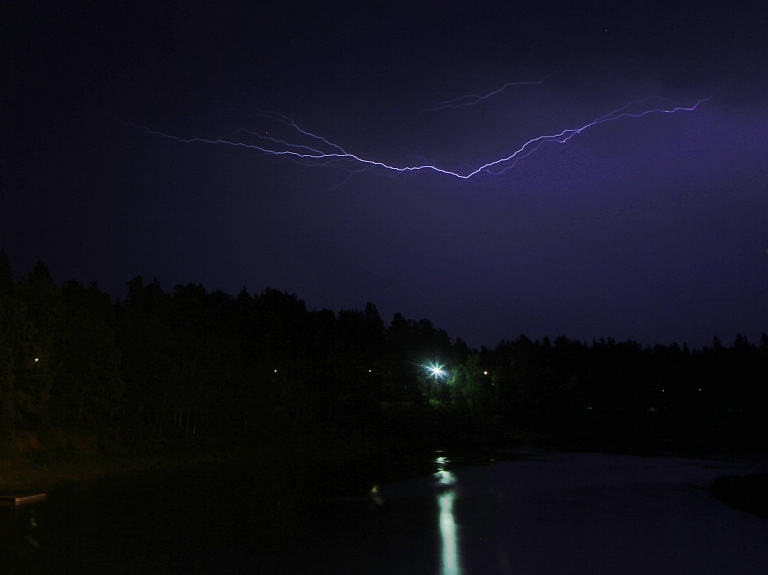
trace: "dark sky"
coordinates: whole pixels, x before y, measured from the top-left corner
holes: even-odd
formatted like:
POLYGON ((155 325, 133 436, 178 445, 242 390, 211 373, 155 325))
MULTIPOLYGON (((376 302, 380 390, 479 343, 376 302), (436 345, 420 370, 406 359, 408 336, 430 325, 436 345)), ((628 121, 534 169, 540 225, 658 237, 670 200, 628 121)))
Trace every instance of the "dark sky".
POLYGON ((609 2, 238 2, 237 9, 220 2, 137 3, 69 2, 2 8, 2 161, 0 176, 0 241, 20 278, 41 258, 57 280, 93 281, 117 298, 133 276, 156 277, 167 291, 188 281, 233 294, 272 287, 299 295, 310 308, 359 309, 373 300, 387 323, 395 311, 415 319, 424 317, 474 346, 494 346, 501 338, 565 336, 586 341, 601 337, 700 347, 717 335, 728 345, 739 331, 754 341, 768 328, 768 43, 763 7, 741 8, 738 2, 609 2), (529 140, 583 127, 635 100, 626 113, 693 108, 599 123, 561 143, 551 142, 468 178, 456 177, 513 154, 529 140), (452 174, 423 169, 405 173, 392 168, 433 165, 452 174), (288 156, 285 151, 307 155, 335 153, 336 159, 288 156), (466 95, 490 96, 457 100, 458 108, 439 105, 466 95))

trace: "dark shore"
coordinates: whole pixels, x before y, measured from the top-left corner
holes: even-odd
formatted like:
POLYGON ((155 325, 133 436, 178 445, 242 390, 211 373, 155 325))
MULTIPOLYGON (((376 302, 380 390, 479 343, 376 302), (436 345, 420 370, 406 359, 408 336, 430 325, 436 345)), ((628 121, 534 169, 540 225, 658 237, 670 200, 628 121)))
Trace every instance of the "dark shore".
POLYGON ((711 493, 727 505, 768 520, 768 472, 744 476, 725 476, 717 478, 709 489, 711 493))

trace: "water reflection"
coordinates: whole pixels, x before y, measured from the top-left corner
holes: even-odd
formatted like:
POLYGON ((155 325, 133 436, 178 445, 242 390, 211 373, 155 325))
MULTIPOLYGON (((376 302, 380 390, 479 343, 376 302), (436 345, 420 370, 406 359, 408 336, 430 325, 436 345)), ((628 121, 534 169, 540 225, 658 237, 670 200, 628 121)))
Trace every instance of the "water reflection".
POLYGON ((0 559, 0 573, 35 573, 43 548, 38 530, 38 520, 36 510, 31 506, 16 506, 8 509, 3 509, 0 518, 0 539, 2 543, 0 559))
POLYGON ((264 525, 253 519, 262 504, 275 504, 248 492, 252 476, 231 474, 231 468, 193 478, 182 473, 63 486, 44 504, 32 507, 0 509, 0 574, 58 575, 89 573, 129 574, 300 573, 343 575, 466 575, 539 574, 708 575, 765 575, 768 562, 768 522, 721 505, 704 489, 718 474, 763 471, 751 463, 742 467, 720 462, 587 454, 544 454, 515 461, 459 469, 441 452, 430 457, 432 474, 376 488, 367 495, 335 501, 319 509, 299 537, 265 536, 264 525))
POLYGON ((442 575, 460 575, 461 571, 458 559, 458 546, 455 519, 453 513, 453 502, 455 497, 455 493, 453 490, 441 493, 438 497, 438 502, 440 510, 440 518, 439 520, 442 543, 442 575))
POLYGON ((442 549, 441 562, 441 575, 461 575, 462 571, 459 559, 457 527, 453 511, 453 506, 456 495, 455 487, 457 480, 454 474, 445 468, 449 462, 448 458, 444 456, 438 456, 435 461, 437 468, 435 475, 438 481, 438 488, 437 499, 439 510, 439 525, 442 549))

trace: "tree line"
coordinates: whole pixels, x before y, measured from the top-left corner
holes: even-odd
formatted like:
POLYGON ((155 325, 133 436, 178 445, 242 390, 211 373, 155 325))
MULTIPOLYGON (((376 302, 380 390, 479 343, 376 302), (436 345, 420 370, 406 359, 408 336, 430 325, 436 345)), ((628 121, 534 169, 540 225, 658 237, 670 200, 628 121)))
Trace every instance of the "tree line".
POLYGON ((764 442, 768 412, 768 336, 763 335, 757 346, 741 335, 727 348, 715 338, 711 346, 692 351, 677 345, 642 346, 634 342, 594 341, 590 344, 561 337, 533 341, 524 336, 500 342, 495 348, 472 349, 426 319, 410 320, 397 313, 387 325, 372 302, 360 310, 309 310, 299 297, 272 289, 250 295, 245 289, 235 296, 191 284, 176 286, 166 293, 156 280, 147 282, 139 275, 128 282, 126 297, 115 302, 94 283, 86 286, 73 280, 56 286, 44 262, 38 262, 23 280, 15 281, 5 252, 0 251, 0 433, 6 437, 18 432, 54 429, 80 430, 122 441, 194 439, 202 441, 261 436, 276 429, 305 433, 321 430, 343 433, 412 437, 430 435, 460 441, 469 437, 546 438, 563 445, 645 442, 656 446, 670 440, 764 442), (429 370, 428 365, 442 366, 445 371, 429 370))

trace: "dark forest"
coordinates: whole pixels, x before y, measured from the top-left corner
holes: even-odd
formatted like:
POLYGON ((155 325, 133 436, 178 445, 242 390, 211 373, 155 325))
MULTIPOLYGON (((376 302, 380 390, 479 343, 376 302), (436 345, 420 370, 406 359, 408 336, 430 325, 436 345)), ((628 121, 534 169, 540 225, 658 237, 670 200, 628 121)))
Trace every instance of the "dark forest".
POLYGON ((763 447, 768 436, 768 335, 756 345, 740 335, 727 347, 715 337, 711 346, 693 350, 674 344, 649 346, 603 339, 588 344, 561 336, 534 342, 523 335, 499 342, 495 349, 472 349, 425 319, 413 320, 396 313, 387 325, 371 302, 361 310, 308 310, 299 297, 269 288, 258 294, 209 292, 201 285, 176 285, 170 293, 138 276, 128 282, 127 296, 116 303, 94 283, 87 286, 72 280, 57 286, 41 261, 24 278, 15 282, 6 254, 0 251, 0 426, 5 443, 14 440, 18 449, 33 451, 41 436, 88 436, 97 449, 131 449, 154 442, 212 445, 257 441, 279 434, 301 437, 313 435, 407 449, 531 444, 563 448, 641 452, 714 452, 763 447), (443 366, 444 372, 429 371, 430 364, 443 366))

